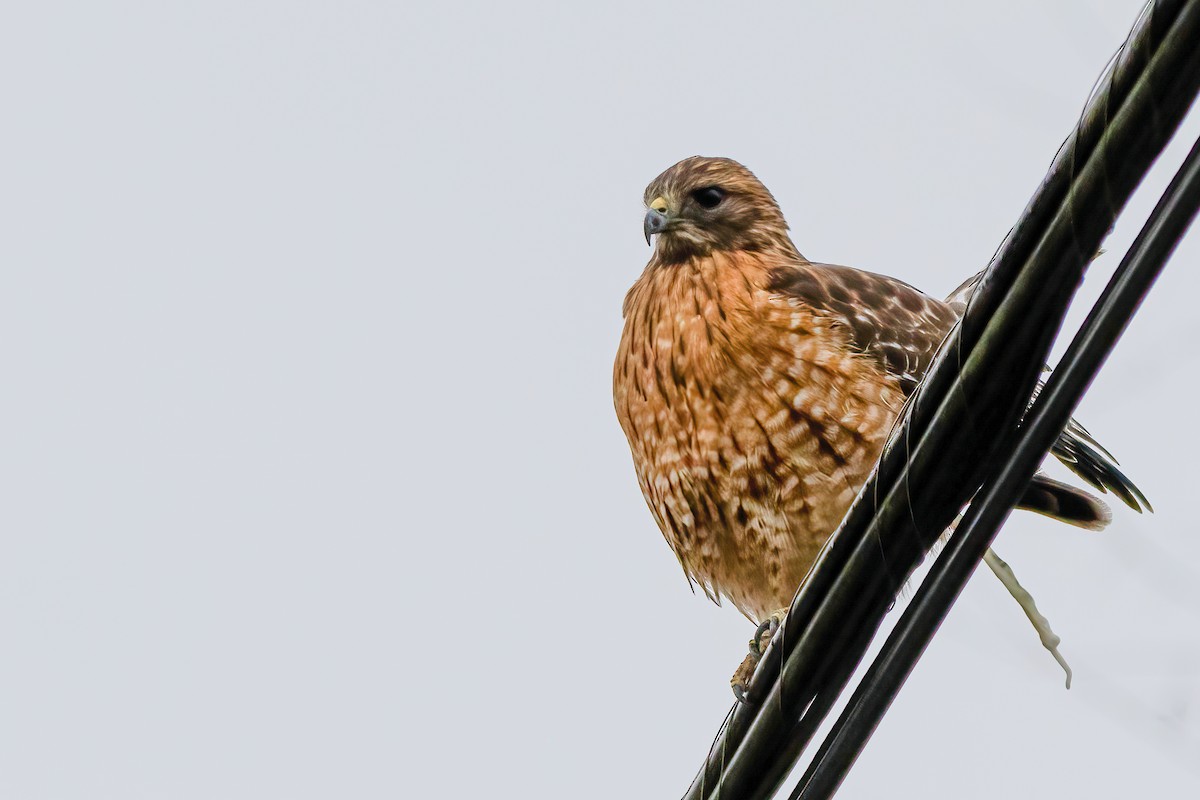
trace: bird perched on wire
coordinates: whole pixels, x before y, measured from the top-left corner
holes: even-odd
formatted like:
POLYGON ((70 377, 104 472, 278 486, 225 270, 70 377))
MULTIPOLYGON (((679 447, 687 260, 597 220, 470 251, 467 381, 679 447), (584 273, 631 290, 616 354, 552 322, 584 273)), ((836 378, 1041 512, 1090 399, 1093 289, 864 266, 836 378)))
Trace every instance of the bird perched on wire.
MULTIPOLYGON (((902 408, 962 310, 970 281, 943 302, 893 278, 846 267, 809 262, 793 245, 780 207, 765 186, 743 165, 726 158, 691 157, 662 172, 646 189, 644 228, 647 244, 656 236, 652 258, 623 302, 624 328, 614 366, 614 401, 646 502, 690 582, 719 603, 724 596, 761 628, 780 620, 805 575, 869 475, 902 408)), ((1137 511, 1147 502, 1102 448, 1073 420, 1051 451, 1093 487, 1113 493, 1137 511)), ((1018 506, 1096 531, 1112 519, 1108 506, 1087 492, 1038 474, 1018 506)), ((753 657, 735 676, 735 692, 753 669, 753 657)))

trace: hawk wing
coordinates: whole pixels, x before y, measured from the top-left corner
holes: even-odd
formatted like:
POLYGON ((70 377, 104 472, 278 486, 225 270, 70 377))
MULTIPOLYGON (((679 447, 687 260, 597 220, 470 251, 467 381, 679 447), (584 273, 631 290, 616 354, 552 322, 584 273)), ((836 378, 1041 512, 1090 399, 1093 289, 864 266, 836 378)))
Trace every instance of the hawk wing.
MULTIPOLYGON (((1138 487, 1119 469, 1118 461, 1076 420, 1072 417, 1050 450, 1056 458, 1094 488, 1106 493, 1111 491, 1128 506, 1140 512, 1143 508, 1152 511, 1152 507, 1138 487)), ((985 273, 981 271, 964 282, 945 301, 958 317, 965 312, 968 301, 985 273)), ((1045 385, 1045 381, 1039 381, 1035 394, 1040 392, 1045 385)))
POLYGON ((910 394, 922 378, 939 346, 956 321, 958 316, 949 305, 926 295, 908 284, 890 277, 842 266, 822 264, 804 264, 778 269, 771 276, 770 289, 802 302, 848 329, 855 348, 878 359, 888 373, 898 378, 905 393, 910 394))
MULTIPOLYGON (((979 283, 982 272, 967 280, 942 302, 897 279, 844 266, 808 263, 778 269, 773 273, 769 289, 800 301, 848 328, 855 348, 878 359, 888 373, 897 377, 905 394, 911 394, 927 370, 940 345, 965 309, 969 298, 979 283)), ((1116 460, 1073 418, 1051 448, 1051 454, 1101 493, 1110 491, 1136 511, 1152 508, 1140 490, 1119 468, 1116 460)))

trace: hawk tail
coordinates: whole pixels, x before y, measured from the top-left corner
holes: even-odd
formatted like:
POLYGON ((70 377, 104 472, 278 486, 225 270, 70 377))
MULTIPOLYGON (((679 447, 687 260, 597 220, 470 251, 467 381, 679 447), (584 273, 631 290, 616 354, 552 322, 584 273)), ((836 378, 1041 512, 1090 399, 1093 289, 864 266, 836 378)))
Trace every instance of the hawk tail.
POLYGON ((1105 503, 1083 490, 1040 474, 1036 474, 1016 507, 1036 512, 1081 528, 1096 531, 1104 529, 1112 519, 1112 512, 1105 503))
POLYGON ((1096 441, 1085 428, 1072 418, 1050 451, 1053 455, 1076 474, 1101 492, 1111 492, 1131 508, 1140 513, 1143 509, 1153 511, 1152 507, 1138 487, 1119 469, 1115 458, 1096 441))

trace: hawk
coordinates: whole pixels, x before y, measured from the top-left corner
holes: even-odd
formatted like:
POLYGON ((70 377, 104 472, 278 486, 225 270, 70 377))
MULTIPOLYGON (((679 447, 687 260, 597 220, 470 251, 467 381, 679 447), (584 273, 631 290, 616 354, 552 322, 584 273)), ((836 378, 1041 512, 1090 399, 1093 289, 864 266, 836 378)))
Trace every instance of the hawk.
MULTIPOLYGON (((655 236, 653 255, 623 304, 624 327, 614 366, 615 409, 631 450, 639 485, 652 514, 691 583, 715 601, 726 598, 754 623, 779 620, 815 559, 869 475, 902 408, 963 308, 972 280, 941 302, 894 278, 842 266, 810 262, 796 249, 776 199, 748 169, 731 159, 696 156, 677 163, 652 181, 645 192, 644 231, 648 245, 655 236)), ((1113 493, 1137 511, 1149 503, 1079 423, 1072 421, 1051 451, 1092 487, 1113 493)), ((1112 518, 1106 505, 1088 492, 1037 474, 1018 506, 1088 529, 1102 529, 1112 518)))

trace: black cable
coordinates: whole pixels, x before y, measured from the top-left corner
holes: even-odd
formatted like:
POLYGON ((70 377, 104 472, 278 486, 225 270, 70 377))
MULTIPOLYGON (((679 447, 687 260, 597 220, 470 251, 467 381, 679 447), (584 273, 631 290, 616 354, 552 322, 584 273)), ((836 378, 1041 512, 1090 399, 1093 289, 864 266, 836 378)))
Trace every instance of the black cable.
POLYGON ((899 427, 899 435, 797 596, 780 635, 768 650, 749 691, 759 704, 736 707, 685 798, 763 798, 777 787, 856 666, 899 585, 911 573, 938 532, 948 524, 983 481, 987 459, 1014 430, 1040 371, 1041 363, 1082 273, 1122 206, 1178 124, 1200 85, 1200 1, 1156 3, 1135 29, 1104 86, 1093 97, 1076 132, 1061 149, 1042 187, 995 257, 975 293, 962 324, 951 336, 899 427))
POLYGON ((1033 406, 1019 432, 1015 448, 971 506, 955 534, 921 586, 791 796, 789 800, 825 800, 833 795, 891 704, 1041 462, 1200 208, 1200 144, 1198 140, 1033 406))

